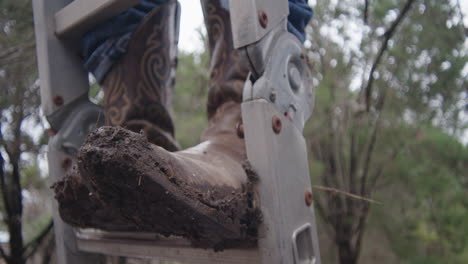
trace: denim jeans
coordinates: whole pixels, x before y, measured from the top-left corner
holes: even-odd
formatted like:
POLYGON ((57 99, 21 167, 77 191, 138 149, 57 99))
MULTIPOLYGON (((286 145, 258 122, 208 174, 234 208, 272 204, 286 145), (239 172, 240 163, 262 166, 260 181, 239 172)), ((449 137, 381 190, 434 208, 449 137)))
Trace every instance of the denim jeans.
MULTIPOLYGON (((145 0, 135 6, 117 16, 106 21, 85 34, 81 41, 82 53, 84 60, 84 67, 95 76, 96 80, 100 83, 104 80, 106 73, 110 70, 112 66, 126 51, 131 34, 142 20, 145 15, 155 8, 169 1, 170 0, 145 0)), ((290 12, 287 25, 288 31, 297 36, 302 43, 305 39, 305 28, 314 13, 308 5, 308 0, 288 0, 290 12)), ((221 0, 226 9, 228 8, 229 0, 221 0)))

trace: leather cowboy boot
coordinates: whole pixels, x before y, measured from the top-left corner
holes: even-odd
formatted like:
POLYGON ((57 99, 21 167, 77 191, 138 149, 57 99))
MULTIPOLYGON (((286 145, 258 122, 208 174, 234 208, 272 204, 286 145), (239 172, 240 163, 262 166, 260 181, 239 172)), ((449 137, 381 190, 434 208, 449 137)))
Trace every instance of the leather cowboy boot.
POLYGON ((245 59, 241 58, 236 49, 234 49, 232 35, 229 10, 229 1, 225 0, 201 0, 205 19, 205 23, 208 34, 208 43, 211 57, 210 66, 210 86, 208 98, 207 110, 209 119, 213 116, 219 106, 226 102, 231 101, 241 103, 243 86, 249 72, 248 63, 245 59))
POLYGON ((179 147, 174 138, 174 127, 171 117, 172 102, 177 60, 177 46, 179 30, 179 7, 177 1, 172 1, 155 9, 147 15, 133 33, 129 42, 127 53, 117 62, 106 76, 103 84, 104 92, 104 104, 106 116, 106 125, 120 126, 136 132, 144 131, 149 141, 170 151, 177 151, 179 147))
MULTIPOLYGON (((175 75, 177 63, 177 49, 180 9, 179 4, 175 0, 160 6, 151 11, 142 21, 132 34, 128 45, 127 52, 112 68, 106 75, 103 83, 104 93, 104 103, 107 125, 120 126, 136 132, 143 132, 150 142, 171 151, 175 151, 179 149, 178 145, 174 139, 174 126, 171 118, 172 94, 175 82, 175 75)), ((118 208, 113 208, 108 206, 90 191, 90 185, 82 178, 75 165, 64 179, 54 184, 56 198, 59 202, 59 210, 63 220, 68 223, 77 226, 97 227, 105 223, 109 229, 128 229, 134 226, 125 219, 121 219, 118 208)))
MULTIPOLYGON (((157 232, 166 235, 177 235, 189 238, 195 246, 223 249, 228 247, 247 246, 254 244, 257 238, 257 226, 260 220, 260 213, 256 207, 254 190, 255 174, 246 163, 245 143, 239 128, 242 122, 240 106, 243 84, 248 73, 247 64, 242 62, 233 48, 232 44, 229 14, 219 1, 202 1, 208 26, 211 55, 211 76, 208 108, 209 126, 202 136, 202 142, 196 146, 179 152, 171 152, 150 143, 144 134, 135 133, 119 127, 102 127, 91 133, 81 148, 78 155, 78 168, 84 182, 90 189, 92 198, 110 208, 108 217, 102 214, 95 217, 75 215, 74 224, 79 226, 100 228, 106 230, 157 232)), ((63 193, 64 183, 55 193, 63 193)))

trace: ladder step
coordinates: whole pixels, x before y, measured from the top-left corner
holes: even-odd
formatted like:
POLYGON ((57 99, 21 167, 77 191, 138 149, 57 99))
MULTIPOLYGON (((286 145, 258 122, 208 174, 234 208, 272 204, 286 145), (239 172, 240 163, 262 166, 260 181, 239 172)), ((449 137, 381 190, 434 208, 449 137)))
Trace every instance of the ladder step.
POLYGON ((75 36, 79 37, 94 26, 124 11, 140 2, 142 0, 75 0, 66 6, 55 14, 56 32, 57 36, 64 37, 75 36))
POLYGON ((260 263, 260 258, 258 248, 246 249, 232 249, 216 252, 212 249, 207 249, 193 248, 188 240, 177 237, 164 237, 154 233, 137 233, 107 232, 99 230, 87 229, 80 229, 76 232, 77 244, 79 250, 90 253, 97 253, 116 256, 120 256, 140 258, 150 258, 163 261, 173 261, 182 263, 199 264, 208 264, 212 263, 227 264, 256 264, 260 263))

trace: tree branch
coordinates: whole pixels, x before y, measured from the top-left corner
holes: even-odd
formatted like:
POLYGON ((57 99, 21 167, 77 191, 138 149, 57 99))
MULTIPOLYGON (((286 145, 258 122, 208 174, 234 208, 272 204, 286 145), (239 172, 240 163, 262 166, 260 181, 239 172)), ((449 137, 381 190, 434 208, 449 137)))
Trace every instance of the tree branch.
MULTIPOLYGON (((0 188, 2 192, 2 196, 4 205, 5 206, 6 214, 7 216, 11 215, 11 212, 10 205, 7 193, 7 189, 6 182, 4 167, 4 159, 1 152, 0 153, 0 188)), ((2 138, 1 131, 0 132, 0 139, 2 138)), ((8 223, 6 220, 5 223, 8 223)))
POLYGON ((356 140, 357 142, 355 128, 352 124, 350 128, 351 130, 350 140, 349 159, 349 168, 350 188, 350 192, 355 194, 356 190, 356 173, 358 166, 359 163, 357 155, 357 151, 356 140))
POLYGON ((52 229, 53 225, 53 221, 51 219, 50 221, 46 227, 38 234, 36 238, 35 238, 27 244, 24 248, 24 253, 25 259, 27 259, 33 255, 41 244, 42 242, 52 229))
POLYGON ((9 257, 0 245, 0 253, 1 257, 6 261, 7 264, 9 261, 9 257))
POLYGON ((461 27, 463 32, 462 33, 462 34, 467 35, 468 33, 464 23, 464 19, 465 19, 461 6, 460 1, 458 0, 456 2, 456 4, 460 14, 461 27))
POLYGON ((315 207, 319 213, 323 218, 325 221, 325 229, 329 236, 333 236, 334 234, 333 223, 333 219, 327 214, 321 201, 319 198, 317 198, 314 203, 315 207))
POLYGON ((381 204, 380 202, 367 198, 357 195, 347 192, 334 188, 327 187, 315 185, 312 187, 319 190, 326 191, 341 194, 345 196, 349 197, 353 199, 369 202, 370 203, 381 204))
POLYGON ((370 189, 373 191, 379 179, 383 172, 387 167, 387 166, 391 161, 395 160, 398 155, 401 151, 401 150, 405 148, 405 145, 402 143, 400 147, 397 149, 393 151, 392 155, 378 166, 379 169, 375 172, 374 176, 370 178, 370 189))
MULTIPOLYGON (((9 158, 9 162, 12 168, 12 172, 7 174, 2 170, 0 181, 0 187, 2 191, 6 212, 6 223, 10 237, 9 241, 10 247, 9 258, 11 263, 23 263, 23 249, 22 224, 21 220, 23 207, 22 200, 20 176, 20 157, 21 151, 20 147, 21 143, 21 126, 24 110, 23 106, 21 104, 18 112, 13 112, 12 131, 14 138, 9 145, 7 149, 7 153, 9 158)), ((13 96, 14 102, 22 102, 22 98, 20 96, 23 92, 18 89, 13 96)), ((0 130, 0 139, 3 139, 3 137, 0 130)))
MULTIPOLYGON (((4 183, 4 160, 2 155, 0 151, 0 178, 2 189, 2 195, 4 200, 5 198, 6 196, 3 189, 4 183)), ((8 264, 9 258, 6 253, 0 245, 0 255, 8 264)), ((0 132, 0 139, 1 137, 1 130, 0 132)), ((6 202, 4 201, 5 206, 6 204, 6 202)))
POLYGON ((394 34, 398 26, 403 20, 407 13, 410 9, 415 0, 408 0, 405 5, 401 11, 399 15, 389 28, 388 28, 384 34, 384 40, 379 50, 378 54, 373 63, 371 69, 365 89, 365 95, 366 111, 369 112, 370 110, 370 102, 371 98, 374 79, 374 74, 381 61, 383 55, 388 47, 388 43, 394 34))
POLYGON ((368 20, 369 6, 369 0, 365 0, 364 9, 364 23, 367 24, 368 24, 368 20))
MULTIPOLYGON (((6 153, 9 158, 12 154, 9 149, 8 144, 4 139, 3 136, 1 132, 2 126, 1 122, 0 125, 0 147, 2 147, 3 146, 6 153)), ((3 157, 2 158, 3 160, 3 157)))
POLYGON ((369 173, 373 152, 374 151, 378 133, 381 125, 382 117, 382 112, 385 105, 386 97, 387 93, 387 89, 384 89, 381 97, 380 98, 379 102, 376 107, 379 113, 376 121, 374 126, 369 145, 368 146, 366 154, 365 152, 366 157, 364 162, 364 166, 363 175, 361 179, 361 183, 360 194, 363 196, 367 196, 367 181, 369 173))
POLYGON ((42 261, 41 263, 43 264, 47 264, 51 263, 52 256, 55 248, 55 240, 53 236, 51 236, 48 240, 46 246, 44 250, 42 261))
POLYGON ((359 220, 357 228, 356 227, 357 237, 356 242, 354 248, 355 248, 355 252, 353 253, 357 256, 353 256, 357 259, 360 253, 363 237, 365 230, 365 228, 367 221, 369 209, 369 204, 363 204, 364 208, 362 209, 362 213, 359 217, 359 220))
POLYGON ((363 177, 361 178, 360 195, 365 196, 367 196, 367 182, 368 174, 370 169, 370 165, 372 158, 372 154, 374 150, 377 139, 377 135, 380 127, 381 117, 382 114, 380 113, 378 118, 375 124, 371 137, 370 142, 367 149, 366 156, 364 163, 363 177))
POLYGON ((35 41, 33 40, 28 41, 26 40, 25 42, 16 46, 7 49, 0 53, 0 61, 6 62, 7 61, 17 58, 26 52, 35 48, 35 41))

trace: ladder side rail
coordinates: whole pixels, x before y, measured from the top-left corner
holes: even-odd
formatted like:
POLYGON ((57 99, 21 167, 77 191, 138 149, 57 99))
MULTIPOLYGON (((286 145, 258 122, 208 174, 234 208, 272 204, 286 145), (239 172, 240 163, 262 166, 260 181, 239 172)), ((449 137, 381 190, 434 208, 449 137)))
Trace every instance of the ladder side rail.
MULTIPOLYGON (((55 35, 55 13, 71 2, 68 0, 32 0, 33 4, 36 44, 42 108, 51 128, 57 134, 50 139, 48 156, 49 170, 49 183, 55 182, 63 177, 71 166, 71 160, 78 146, 83 139, 91 125, 101 124, 95 120, 101 113, 98 107, 89 102, 88 93, 89 89, 88 74, 83 68, 81 60, 77 54, 55 35)), ((56 202, 54 205, 54 210, 53 214, 57 256, 58 263, 69 264, 77 264, 88 263, 93 264, 102 263, 102 257, 94 254, 87 254, 79 251, 77 247, 73 228, 62 221, 58 214, 56 202)))
MULTIPOLYGON (((104 257, 96 252, 85 252, 80 250, 79 247, 78 241, 75 235, 75 231, 73 227, 63 222, 60 218, 56 202, 54 202, 53 207, 54 235, 55 235, 57 263, 68 264, 104 264, 104 257)), ((65 170, 61 166, 60 162, 69 158, 71 158, 55 148, 53 140, 49 143, 48 161, 49 159, 49 176, 51 180, 60 178, 65 174, 65 170)))
MULTIPOLYGON (((292 106, 299 117, 295 122, 283 116, 283 105, 265 101, 270 90, 264 88, 275 79, 269 75, 260 82, 251 83, 247 80, 242 108, 248 159, 259 175, 259 202, 265 221, 261 227, 259 239, 259 251, 247 251, 260 258, 262 263, 313 263, 320 264, 320 259, 313 207, 304 203, 304 194, 311 191, 306 147, 302 132, 303 124, 310 114, 307 110, 308 102, 292 106), (283 124, 282 132, 272 131, 272 119, 274 115, 283 124), (263 93, 255 93, 258 89, 263 93)), ((87 74, 81 65, 81 61, 76 54, 57 38, 55 25, 57 12, 71 2, 66 0, 33 0, 35 20, 41 90, 44 111, 53 129, 60 132, 51 139, 49 160, 51 179, 56 180, 64 176, 67 169, 64 162, 73 155, 73 151, 67 151, 67 145, 75 149, 79 142, 69 139, 78 137, 80 141, 91 124, 96 123, 101 113, 98 109, 90 105, 87 95, 89 87, 87 74), (69 119, 72 114, 88 118, 69 119), (77 132, 72 128, 79 128, 77 132)), ((132 248, 141 254, 144 245, 123 242, 120 246, 115 243, 106 244, 106 240, 83 240, 75 236, 73 229, 62 222, 55 209, 55 214, 59 263, 71 264, 86 263, 99 263, 100 257, 79 253, 79 249, 89 252, 116 254, 132 254, 132 248)), ((287 2, 283 0, 258 0, 249 2, 256 12, 244 10, 230 12, 240 12, 251 20, 246 21, 261 23, 263 12, 267 14, 269 22, 254 29, 255 34, 250 34, 235 45, 239 47, 254 43, 265 37, 268 33, 281 28, 287 14, 287 2)), ((194 256, 201 255, 200 263, 237 263, 235 262, 219 262, 224 253, 212 253, 198 249, 173 247, 152 247, 147 248, 147 253, 168 254, 167 259, 173 260, 192 250, 194 256)), ((253 49, 251 54, 258 53, 259 60, 254 63, 262 69, 269 55, 263 52, 284 35, 278 31, 262 42, 259 49, 253 49)), ((297 89, 284 95, 279 102, 293 102, 308 92, 304 88, 304 83, 299 83, 297 89)), ((74 29, 62 31, 75 34, 83 24, 78 20, 63 28, 74 29)), ((302 62, 292 62, 302 75, 302 62)), ((275 72, 275 68, 267 67, 265 71, 270 73, 275 72)), ((291 88, 281 86, 276 92, 291 88)), ((252 262, 242 261, 248 263, 259 263, 258 259, 252 262)), ((295 45, 287 45, 293 50, 295 45)), ((280 65, 269 62, 269 65, 280 65)))
POLYGON ((236 49, 250 45, 258 41, 281 23, 281 21, 285 19, 289 13, 288 0, 236 0, 234 1, 230 1, 230 12, 234 46, 236 49))
POLYGON ((235 45, 250 63, 251 71, 244 86, 242 109, 242 115, 248 160, 259 176, 258 191, 258 203, 263 215, 263 220, 259 232, 259 249, 262 264, 320 264, 320 259, 314 210, 312 204, 312 192, 309 172, 306 143, 302 134, 305 123, 311 116, 314 102, 314 92, 311 75, 302 43, 286 29, 289 8, 286 0, 240 0, 231 2, 231 20, 235 45))
POLYGON ((55 36, 55 22, 54 17, 55 13, 69 3, 69 0, 33 0, 34 17, 36 44, 40 82, 42 107, 45 115, 48 119, 53 129, 58 130, 63 122, 61 118, 57 120, 51 120, 65 111, 66 106, 82 97, 87 96, 89 88, 88 78, 88 74, 81 65, 82 62, 77 53, 72 50, 55 36))
POLYGON ((263 221, 259 231, 259 251, 262 264, 320 264, 320 256, 313 204, 306 203, 306 196, 312 192, 309 171, 307 153, 307 145, 301 131, 289 120, 276 110, 272 104, 263 99, 260 99, 242 103, 242 115, 248 160, 259 176, 259 181, 257 185, 259 203, 263 216, 263 221), (276 127, 277 123, 273 120, 280 120, 280 128, 276 127))

